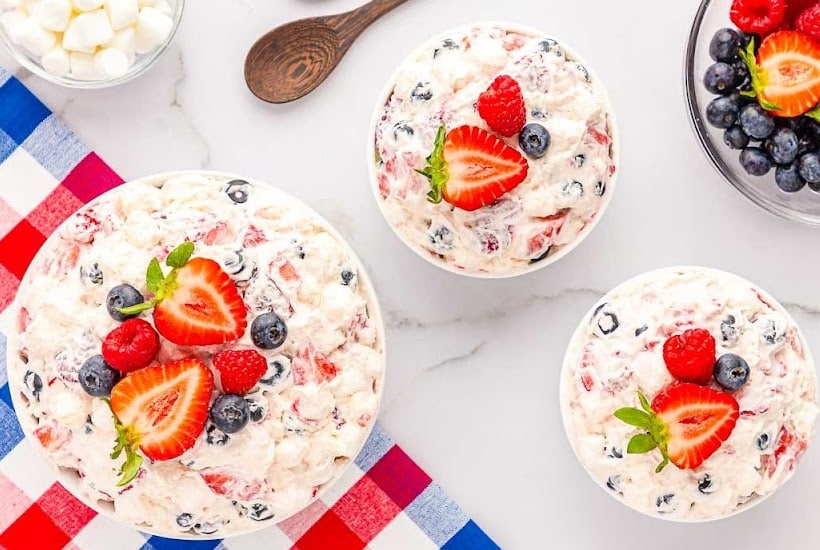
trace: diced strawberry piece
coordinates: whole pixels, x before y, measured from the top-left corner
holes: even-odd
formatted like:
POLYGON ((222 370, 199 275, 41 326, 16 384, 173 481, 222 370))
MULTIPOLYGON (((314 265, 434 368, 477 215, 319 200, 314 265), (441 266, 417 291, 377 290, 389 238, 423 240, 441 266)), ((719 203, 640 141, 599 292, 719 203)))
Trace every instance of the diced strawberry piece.
POLYGON ((783 0, 733 0, 730 9, 730 19, 742 32, 765 35, 779 28, 784 21, 786 14, 787 2, 783 0))
POLYGON ((162 299, 154 308, 154 323, 159 333, 172 342, 181 345, 205 345, 226 343, 240 338, 244 333, 247 326, 247 314, 244 302, 231 278, 221 268, 217 262, 203 258, 193 258, 176 271, 175 286, 171 295, 162 299))
POLYGON ((294 385, 303 385, 309 382, 314 382, 319 383, 329 381, 336 377, 339 368, 329 360, 327 356, 320 352, 317 352, 311 344, 307 347, 299 351, 293 358, 291 364, 291 368, 294 378, 294 385))
POLYGON ((753 79, 752 84, 763 107, 782 117, 794 117, 805 113, 815 107, 820 100, 820 45, 800 32, 792 31, 778 31, 766 37, 760 45, 757 56, 757 66, 751 68, 753 79))
POLYGON ((243 247, 247 248, 257 246, 262 243, 266 241, 266 238, 263 231, 259 229, 252 224, 250 224, 247 229, 243 241, 243 247))
POLYGON ((214 384, 210 369, 198 359, 189 358, 168 363, 149 366, 129 374, 113 387, 110 402, 112 410, 121 423, 135 431, 139 436, 139 447, 146 457, 156 460, 167 460, 177 457, 193 446, 202 431, 208 415, 210 399, 214 384))
POLYGON ((220 385, 225 393, 244 395, 252 389, 267 370, 267 360, 255 350, 249 349, 247 350, 229 350, 217 353, 213 358, 213 365, 219 373, 220 385))
POLYGON ((25 332, 29 324, 30 320, 30 315, 28 311, 25 307, 21 307, 18 313, 17 320, 17 330, 21 333, 25 332))
POLYGON ((206 244, 212 245, 218 242, 223 235, 225 235, 227 224, 223 221, 220 220, 212 227, 204 232, 200 239, 206 244))
POLYGON ((549 248, 560 231, 566 219, 566 211, 543 219, 543 223, 539 225, 539 231, 527 240, 527 257, 537 257, 549 248))
POLYGON ((519 84, 511 77, 507 75, 499 75, 486 90, 479 95, 476 106, 479 114, 493 131, 505 137, 511 137, 519 132, 523 127, 526 121, 526 108, 524 100, 519 84))
POLYGON ((318 353, 314 355, 315 373, 317 382, 326 382, 335 378, 337 374, 338 370, 337 366, 333 363, 323 354, 318 353))
POLYGON ((72 435, 71 431, 60 425, 54 423, 40 424, 36 429, 32 432, 44 449, 50 453, 54 453, 58 451, 68 443, 71 439, 72 435))
POLYGON ((261 481, 257 479, 251 480, 246 480, 238 476, 231 471, 222 469, 205 468, 200 473, 201 477, 213 492, 234 501, 247 501, 258 499, 262 494, 265 488, 265 484, 261 481))
POLYGON ((282 278, 287 281, 293 281, 300 280, 298 273, 291 262, 285 259, 283 263, 279 267, 279 273, 282 278))

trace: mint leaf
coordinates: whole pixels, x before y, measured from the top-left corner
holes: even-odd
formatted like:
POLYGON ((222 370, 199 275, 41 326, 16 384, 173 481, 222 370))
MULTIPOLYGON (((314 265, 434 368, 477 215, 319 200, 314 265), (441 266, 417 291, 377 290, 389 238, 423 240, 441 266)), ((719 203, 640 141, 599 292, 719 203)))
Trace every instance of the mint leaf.
POLYGON ((130 306, 119 308, 116 309, 121 313, 125 315, 134 315, 142 312, 152 308, 157 304, 155 300, 150 301, 141 303, 130 306))
POLYGON ((164 276, 158 260, 157 258, 153 258, 149 264, 146 273, 146 282, 148 290, 154 293, 158 292, 161 287, 164 280, 164 276))
POLYGON ((189 241, 185 241, 172 251, 168 255, 165 262, 167 266, 175 268, 181 268, 188 262, 192 255, 194 250, 194 243, 189 241))
MULTIPOLYGON (((123 452, 125 452, 125 461, 120 469, 121 479, 118 481, 117 486, 124 486, 133 480, 139 472, 143 459, 138 453, 140 436, 132 427, 123 425, 112 411, 114 425, 117 433, 117 437, 112 451, 110 457, 115 460, 120 457, 123 452)), ((102 399, 108 404, 109 408, 111 407, 109 399, 102 399)))
POLYGON ((431 188, 427 195, 429 201, 435 204, 442 202, 442 195, 444 187, 449 178, 448 165, 444 158, 444 145, 446 133, 446 127, 442 124, 438 129, 434 144, 434 149, 426 159, 427 165, 424 170, 416 170, 416 172, 424 176, 429 180, 431 188))
POLYGON ((656 467, 655 472, 656 473, 660 473, 669 463, 669 459, 668 455, 664 452, 662 450, 663 456, 663 461, 656 467))
POLYGON ((634 435, 630 440, 627 447, 627 454, 641 454, 649 452, 653 450, 657 447, 657 443, 653 437, 647 433, 634 435))
POLYGON ((805 117, 806 116, 815 120, 816 121, 820 122, 820 104, 818 104, 815 108, 805 113, 805 117))
POLYGON ((614 416, 620 420, 630 425, 649 430, 652 423, 651 416, 647 413, 638 409, 630 407, 625 407, 615 411, 614 416))
POLYGON ((654 415, 654 411, 652 410, 650 405, 648 401, 644 395, 640 391, 636 393, 638 393, 638 397, 642 408, 650 415, 654 415))

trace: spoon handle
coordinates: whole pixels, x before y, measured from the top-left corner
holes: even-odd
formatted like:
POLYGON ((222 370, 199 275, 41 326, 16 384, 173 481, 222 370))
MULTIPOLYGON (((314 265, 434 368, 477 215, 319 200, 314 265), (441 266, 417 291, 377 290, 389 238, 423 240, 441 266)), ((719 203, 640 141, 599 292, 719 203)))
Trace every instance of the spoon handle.
POLYGON ((336 30, 342 51, 346 50, 358 36, 362 32, 372 23, 380 17, 407 1, 408 0, 371 0, 370 2, 350 11, 332 16, 327 17, 327 23, 336 30))

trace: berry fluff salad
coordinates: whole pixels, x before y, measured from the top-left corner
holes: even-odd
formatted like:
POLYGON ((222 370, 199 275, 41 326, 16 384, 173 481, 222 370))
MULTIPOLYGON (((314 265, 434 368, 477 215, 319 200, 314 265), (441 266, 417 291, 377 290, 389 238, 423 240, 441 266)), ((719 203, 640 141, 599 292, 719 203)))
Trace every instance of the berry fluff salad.
POLYGON ((382 390, 384 369, 383 328, 373 289, 355 255, 332 228, 309 208, 272 187, 214 172, 176 172, 125 183, 78 210, 48 239, 28 270, 16 298, 8 352, 9 383, 18 417, 28 437, 50 464, 60 470, 60 480, 85 503, 139 529, 177 538, 219 538, 258 529, 282 520, 304 508, 339 476, 360 450, 374 422, 382 390))
POLYGON ((565 427, 572 447, 581 464, 600 486, 627 506, 651 516, 680 521, 707 521, 731 515, 760 502, 790 478, 813 436, 817 412, 813 358, 801 332, 781 305, 756 286, 734 275, 705 268, 668 268, 639 276, 615 288, 598 303, 575 331, 565 356, 561 380, 561 406, 565 427))
POLYGON ((542 32, 505 24, 475 24, 444 33, 415 50, 400 66, 389 83, 375 112, 368 154, 374 192, 384 216, 405 244, 434 264, 464 275, 497 277, 517 275, 558 260, 589 233, 607 205, 615 183, 618 154, 613 116, 604 88, 577 55, 542 32))

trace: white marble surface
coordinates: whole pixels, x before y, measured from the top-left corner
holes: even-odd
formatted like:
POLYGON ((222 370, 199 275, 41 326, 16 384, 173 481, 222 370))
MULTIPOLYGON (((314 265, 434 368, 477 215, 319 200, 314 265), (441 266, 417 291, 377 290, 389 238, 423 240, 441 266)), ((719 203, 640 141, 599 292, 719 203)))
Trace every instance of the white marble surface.
POLYGON ((557 398, 559 371, 564 347, 577 321, 604 291, 639 272, 671 264, 701 264, 733 271, 760 284, 786 304, 820 354, 820 257, 815 253, 818 232, 771 217, 745 200, 713 171, 689 127, 682 90, 682 52, 698 0, 606 2, 599 0, 536 3, 530 0, 411 0, 367 30, 327 82, 309 97, 283 107, 264 104, 248 93, 242 78, 243 57, 255 38, 270 27, 294 18, 355 8, 360 0, 190 0, 175 45, 150 73, 115 90, 79 91, 59 88, 28 76, 1 53, 0 63, 12 69, 93 148, 127 179, 166 169, 205 167, 243 173, 276 184, 318 209, 347 236, 368 267, 387 313, 390 370, 381 419, 394 436, 504 548, 659 548, 681 550, 690 548, 799 549, 820 547, 820 489, 820 443, 810 447, 793 481, 763 504, 739 516, 711 524, 681 525, 646 518, 616 503, 589 479, 573 457, 561 427, 557 398), (560 263, 526 277, 497 281, 464 279, 428 265, 400 244, 383 220, 370 193, 365 162, 365 136, 376 98, 395 65, 418 44, 436 32, 474 20, 511 20, 540 28, 568 42, 586 58, 607 85, 619 119, 622 142, 622 166, 616 195, 601 224, 586 242, 560 263))

